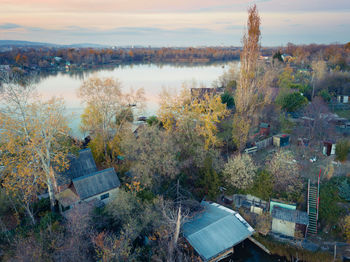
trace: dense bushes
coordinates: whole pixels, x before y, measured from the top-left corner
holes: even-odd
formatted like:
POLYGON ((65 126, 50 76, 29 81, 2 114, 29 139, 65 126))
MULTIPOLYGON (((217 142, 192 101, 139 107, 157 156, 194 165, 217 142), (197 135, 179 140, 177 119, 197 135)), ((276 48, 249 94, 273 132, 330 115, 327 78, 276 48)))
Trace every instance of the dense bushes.
POLYGON ((336 149, 335 151, 336 155, 336 159, 343 162, 344 161, 347 159, 348 154, 350 150, 350 141, 345 139, 338 141, 338 143, 336 145, 336 149))

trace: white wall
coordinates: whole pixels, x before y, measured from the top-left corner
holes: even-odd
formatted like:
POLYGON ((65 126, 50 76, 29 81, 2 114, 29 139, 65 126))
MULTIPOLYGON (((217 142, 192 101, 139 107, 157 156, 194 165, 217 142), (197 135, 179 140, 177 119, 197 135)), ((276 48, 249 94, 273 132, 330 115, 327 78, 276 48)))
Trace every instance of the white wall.
POLYGON ((282 220, 273 218, 272 223, 272 232, 273 232, 281 234, 285 234, 283 235, 294 237, 295 229, 295 223, 282 220))
POLYGON ((115 188, 113 189, 91 197, 84 200, 86 202, 88 202, 94 199, 96 199, 100 200, 101 195, 103 195, 107 193, 109 193, 109 197, 101 201, 104 202, 106 204, 112 199, 116 197, 119 190, 119 188, 115 188))

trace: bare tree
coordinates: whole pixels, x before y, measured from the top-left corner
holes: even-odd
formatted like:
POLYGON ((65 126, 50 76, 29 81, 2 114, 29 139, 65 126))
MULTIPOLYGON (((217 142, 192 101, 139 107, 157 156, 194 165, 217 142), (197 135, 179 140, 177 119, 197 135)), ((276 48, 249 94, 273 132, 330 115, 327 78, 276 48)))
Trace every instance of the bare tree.
POLYGON ((301 179, 299 173, 299 168, 296 162, 295 164, 293 153, 291 151, 283 150, 278 150, 274 155, 271 160, 267 164, 267 168, 271 173, 274 177, 274 189, 278 192, 287 195, 289 199, 299 193, 302 187, 301 179))
POLYGON ((316 96, 312 101, 312 102, 307 105, 304 111, 304 115, 308 118, 305 118, 304 125, 300 128, 303 132, 305 137, 312 141, 312 140, 319 141, 324 139, 328 139, 334 132, 334 127, 329 121, 329 110, 327 106, 324 102, 322 98, 316 96))

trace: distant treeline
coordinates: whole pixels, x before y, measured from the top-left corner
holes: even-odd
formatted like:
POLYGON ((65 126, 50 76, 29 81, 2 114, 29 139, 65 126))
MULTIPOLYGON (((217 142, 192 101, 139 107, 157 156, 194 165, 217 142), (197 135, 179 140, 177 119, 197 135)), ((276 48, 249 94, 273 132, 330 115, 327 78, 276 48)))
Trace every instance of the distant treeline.
MULTIPOLYGON (((189 48, 114 48, 106 49, 84 48, 40 48, 36 47, 28 48, 29 47, 20 48, 16 47, 0 53, 0 64, 4 64, 12 66, 17 66, 22 68, 39 69, 51 69, 68 66, 73 69, 82 67, 87 68, 94 65, 101 65, 133 63, 200 63, 205 63, 227 61, 235 60, 240 58, 240 47, 217 47, 189 48)), ((273 49, 264 49, 265 56, 273 54, 273 49)))
MULTIPOLYGON (((46 47, 14 47, 7 48, 0 53, 0 65, 8 65, 25 69, 56 70, 67 66, 71 69, 84 69, 102 65, 117 65, 131 63, 201 63, 222 62, 236 60, 240 58, 241 47, 232 47, 170 48, 106 48, 102 49, 98 48, 68 48, 46 47)), ((278 52, 289 54, 296 58, 293 62, 308 64, 311 60, 318 59, 322 59, 332 64, 344 67, 349 63, 348 48, 350 51, 350 44, 343 45, 339 44, 325 45, 309 44, 311 45, 295 45, 290 43, 285 47, 265 47, 261 48, 261 55, 271 57, 278 52)))
POLYGON ((308 64, 314 60, 322 60, 326 61, 328 66, 333 67, 338 66, 341 70, 345 69, 349 69, 350 63, 350 42, 346 44, 341 44, 319 45, 315 44, 305 45, 297 45, 289 43, 284 47, 280 49, 282 53, 289 54, 294 58, 292 63, 301 64, 308 64))

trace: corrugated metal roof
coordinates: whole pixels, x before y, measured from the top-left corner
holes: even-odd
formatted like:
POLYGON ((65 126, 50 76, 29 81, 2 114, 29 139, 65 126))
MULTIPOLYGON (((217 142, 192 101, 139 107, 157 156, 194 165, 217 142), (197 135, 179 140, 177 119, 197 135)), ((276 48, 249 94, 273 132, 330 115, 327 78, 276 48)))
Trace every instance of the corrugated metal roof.
POLYGON ((251 235, 255 231, 238 213, 232 210, 215 203, 211 203, 204 201, 200 204, 204 207, 203 211, 195 216, 192 220, 184 224, 183 229, 184 235, 187 240, 202 258, 206 261, 216 257, 221 253, 241 242, 251 235))
POLYGON ((285 208, 278 206, 274 206, 272 212, 272 217, 274 218, 283 220, 296 223, 299 224, 308 225, 309 221, 308 215, 307 212, 305 212, 298 210, 293 210, 285 208))
POLYGON ((73 184, 75 188, 77 193, 82 200, 107 191, 120 186, 120 182, 118 177, 115 172, 114 168, 110 168, 97 172, 84 176, 73 179, 73 184))
POLYGON ((69 160, 70 164, 68 169, 62 173, 60 175, 58 179, 58 185, 61 185, 69 183, 73 179, 93 173, 97 171, 97 168, 91 151, 88 147, 88 149, 80 150, 79 153, 78 157, 73 155, 69 155, 69 160))

